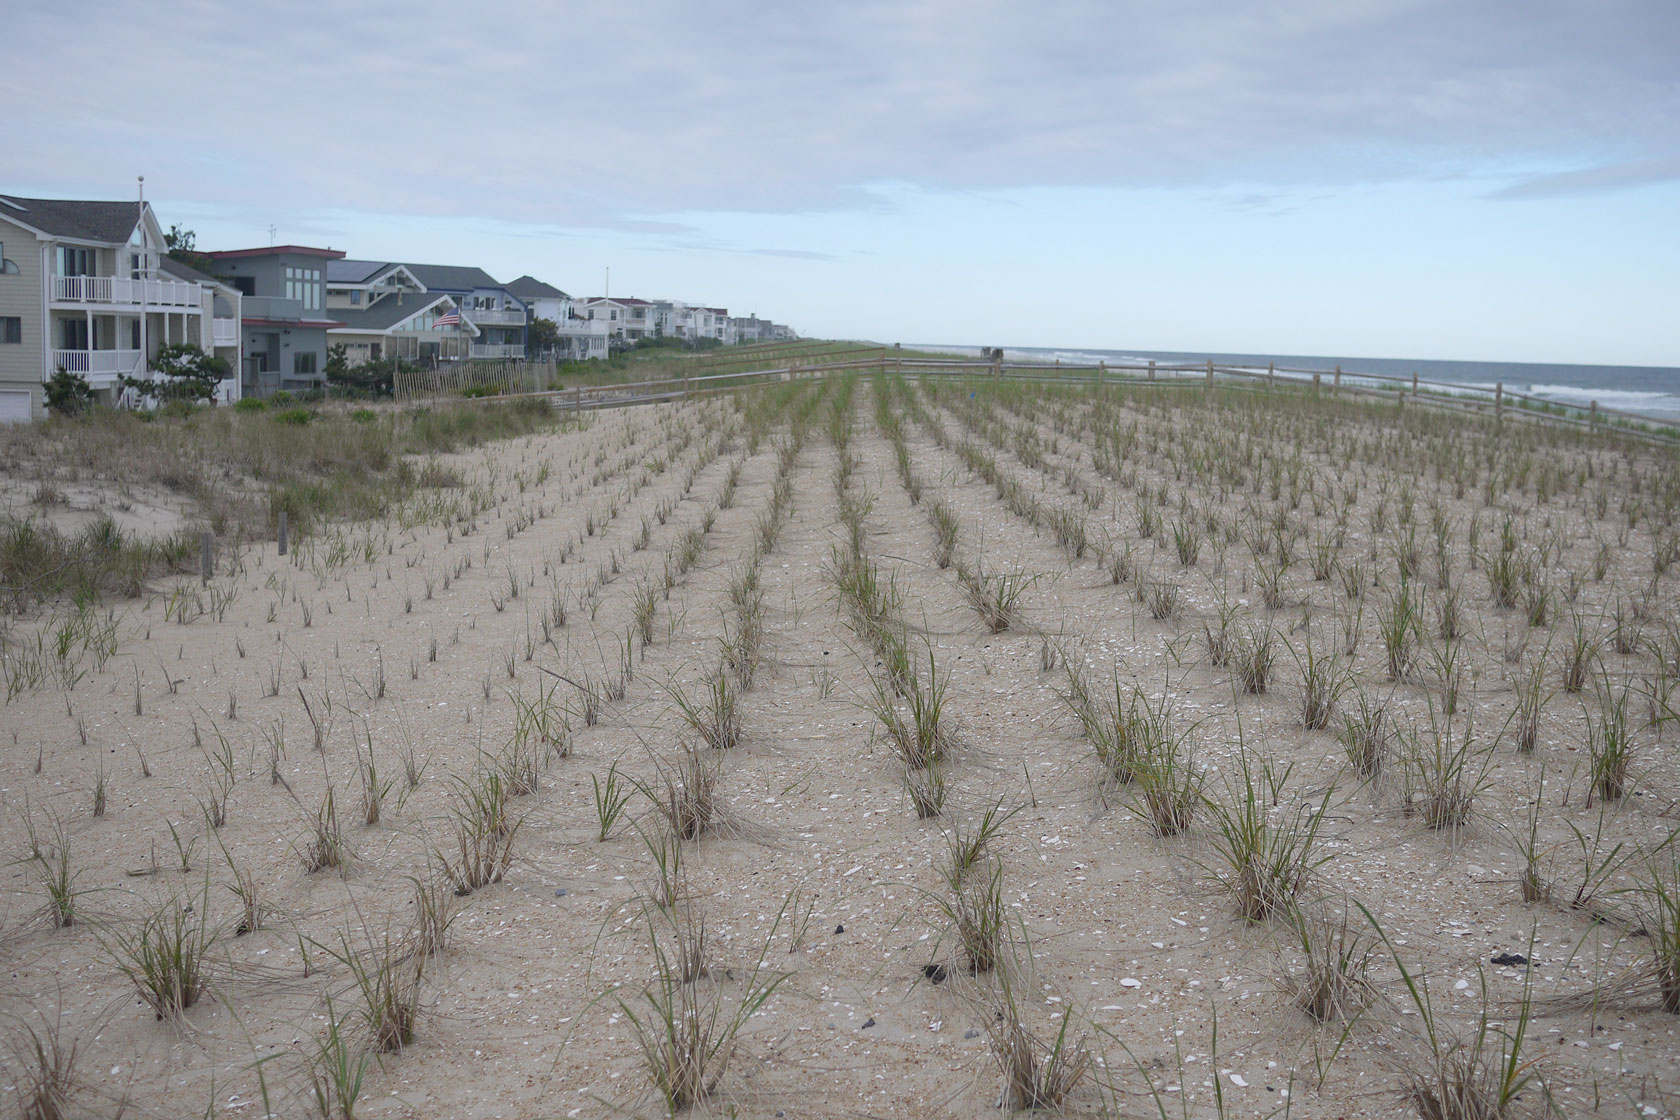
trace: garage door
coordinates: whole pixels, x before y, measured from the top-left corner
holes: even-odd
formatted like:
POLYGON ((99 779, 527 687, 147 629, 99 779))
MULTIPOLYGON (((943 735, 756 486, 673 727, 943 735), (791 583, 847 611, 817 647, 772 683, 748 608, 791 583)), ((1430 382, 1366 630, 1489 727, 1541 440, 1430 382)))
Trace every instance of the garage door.
POLYGON ((0 390, 0 423, 27 423, 32 419, 31 410, 32 393, 28 390, 0 390))

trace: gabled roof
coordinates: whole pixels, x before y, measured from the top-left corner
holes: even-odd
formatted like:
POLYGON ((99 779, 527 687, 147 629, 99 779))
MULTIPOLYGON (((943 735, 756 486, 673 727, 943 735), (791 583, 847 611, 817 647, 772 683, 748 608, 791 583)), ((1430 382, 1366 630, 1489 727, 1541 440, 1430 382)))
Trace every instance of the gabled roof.
MULTIPOLYGON (((334 309, 334 314, 344 322, 340 329, 346 332, 384 332, 413 317, 441 304, 455 304, 449 295, 438 293, 417 294, 413 299, 401 302, 395 297, 383 299, 371 307, 363 309, 334 309)), ((477 328, 463 318, 462 324, 472 334, 477 334, 477 328)))
POLYGON ((369 283, 376 276, 395 267, 392 263, 354 259, 341 259, 328 262, 326 270, 328 284, 336 283, 356 285, 369 283))
POLYGON ((650 306, 649 301, 627 297, 606 297, 591 297, 583 301, 587 304, 614 303, 623 306, 650 306))
POLYGON ((404 266, 429 290, 468 291, 479 288, 496 289, 504 287, 487 273, 477 267, 465 266, 431 265, 408 263, 404 266))
POLYGON ((160 260, 160 270, 179 279, 207 285, 228 286, 225 282, 175 259, 165 256, 160 260))
POLYGON ((140 220, 142 204, 137 201, 96 201, 37 199, 0 194, 0 214, 51 236, 118 244, 126 244, 140 220))
POLYGON ((564 292, 529 275, 524 275, 506 285, 506 290, 522 300, 539 298, 554 299, 563 299, 568 298, 564 292))

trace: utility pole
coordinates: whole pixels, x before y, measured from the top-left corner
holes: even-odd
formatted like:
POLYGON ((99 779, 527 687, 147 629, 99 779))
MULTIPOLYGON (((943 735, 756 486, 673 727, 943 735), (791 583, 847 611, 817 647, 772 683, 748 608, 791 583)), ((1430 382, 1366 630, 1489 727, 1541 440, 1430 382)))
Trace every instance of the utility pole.
MULTIPOLYGON (((142 256, 139 281, 141 298, 140 303, 140 372, 142 376, 149 376, 150 371, 149 362, 146 264, 144 256, 142 256)), ((143 215, 145 205, 144 194, 144 175, 139 175, 138 180, 138 198, 140 210, 143 215)), ((91 349, 92 343, 91 336, 88 343, 91 349)), ((143 255, 146 250, 142 247, 143 255)))

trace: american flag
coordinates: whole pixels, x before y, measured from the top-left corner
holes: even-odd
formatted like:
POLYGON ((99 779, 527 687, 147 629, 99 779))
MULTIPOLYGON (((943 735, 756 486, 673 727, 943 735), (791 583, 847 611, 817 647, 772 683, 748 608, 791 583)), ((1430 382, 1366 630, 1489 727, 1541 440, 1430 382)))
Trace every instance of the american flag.
POLYGON ((459 326, 461 319, 457 309, 452 308, 435 319, 434 327, 441 328, 453 326, 459 326))

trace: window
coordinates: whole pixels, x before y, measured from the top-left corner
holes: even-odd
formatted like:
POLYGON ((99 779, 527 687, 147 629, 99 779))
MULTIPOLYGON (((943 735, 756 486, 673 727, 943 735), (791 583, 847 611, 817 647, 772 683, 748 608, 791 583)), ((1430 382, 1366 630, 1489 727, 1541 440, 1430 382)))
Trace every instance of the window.
POLYGON ((285 275, 285 298, 298 301, 303 310, 321 310, 321 270, 287 266, 284 271, 285 275))
POLYGON ((90 350, 87 320, 80 318, 65 318, 59 320, 60 348, 66 350, 90 350))
POLYGON ((58 272, 59 276, 83 276, 94 275, 94 259, 92 250, 60 245, 57 250, 58 272))
POLYGON ((254 277, 234 277, 232 282, 241 295, 254 298, 256 295, 254 277))
POLYGON ((21 317, 15 316, 0 317, 0 344, 21 344, 21 317))
POLYGON ((5 258, 3 242, 0 242, 0 275, 15 275, 19 272, 17 265, 12 261, 5 258))
POLYGON ((350 303, 353 305, 359 305, 362 300, 362 293, 358 290, 354 290, 350 292, 350 303))
POLYGON ((294 374, 303 375, 314 375, 317 371, 317 354, 312 351, 294 353, 294 374))

